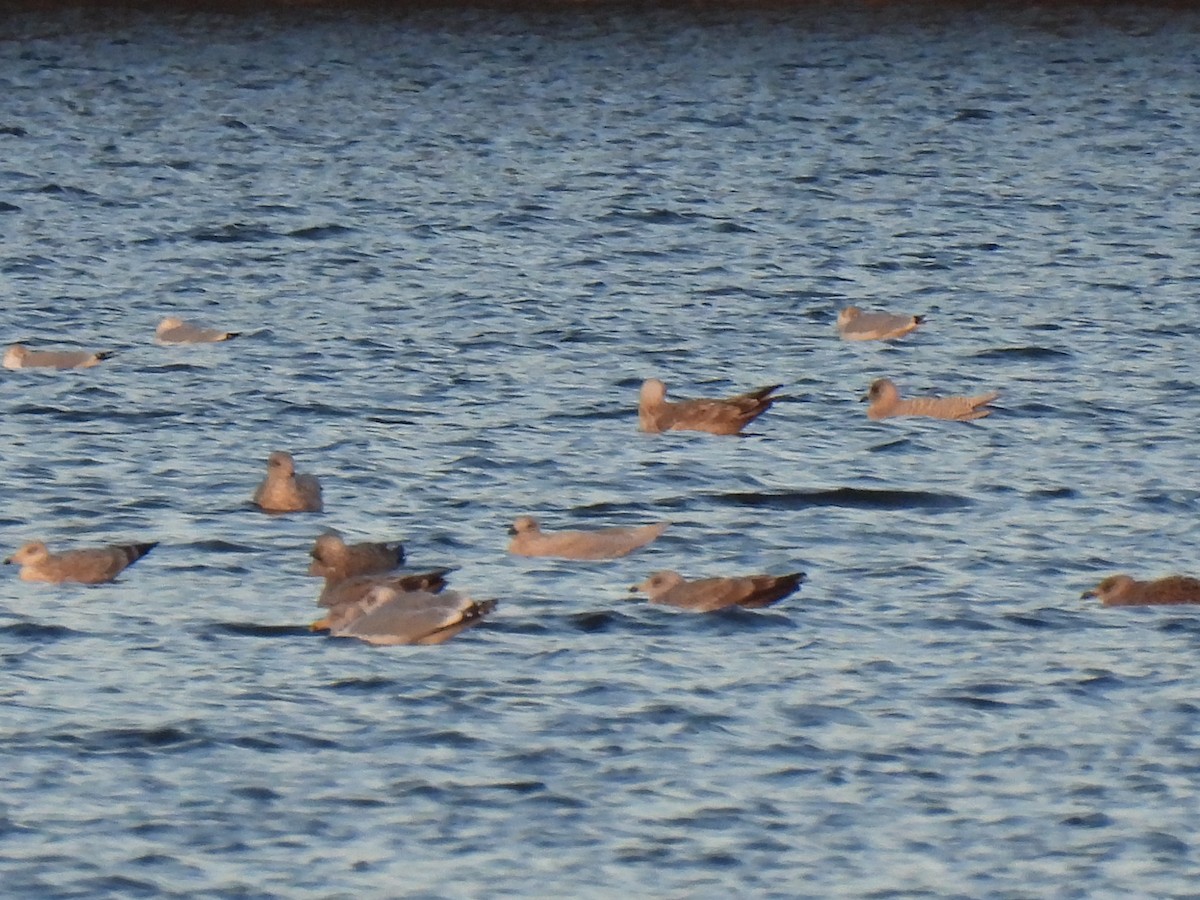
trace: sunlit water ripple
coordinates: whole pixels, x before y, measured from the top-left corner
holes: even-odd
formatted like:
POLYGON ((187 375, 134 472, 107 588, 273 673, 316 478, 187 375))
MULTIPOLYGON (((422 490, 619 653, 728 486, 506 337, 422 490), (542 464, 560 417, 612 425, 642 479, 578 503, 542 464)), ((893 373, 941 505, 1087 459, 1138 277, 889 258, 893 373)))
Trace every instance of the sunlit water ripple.
POLYGON ((1078 595, 1111 571, 1196 573, 1197 274, 1200 17, 1188 10, 836 5, 794 9, 601 9, 266 13, 10 13, 0 48, 2 340, 118 349, 117 358, 86 372, 4 372, 2 546, 160 540, 161 546, 113 585, 89 588, 22 583, 8 570, 0 613, 4 703, 0 862, 6 896, 375 896, 1180 897, 1194 893, 1198 716, 1193 677, 1200 623, 1190 610, 1101 610, 1078 595), (414 566, 453 565, 456 587, 501 601, 492 619, 441 647, 377 649, 308 633, 317 586, 303 574, 312 537, 327 526, 357 538, 404 539, 414 566), (697 574, 806 570, 802 592, 770 610, 701 617, 630 601, 627 587, 660 567, 697 574), (636 433, 636 389, 651 374, 685 397, 782 382, 784 398, 742 438, 636 433), (609 564, 507 558, 505 527, 525 511, 556 527, 673 520, 653 547, 609 564), (1003 392, 996 414, 978 424, 867 420, 858 397, 881 374, 914 392, 1003 392), (248 505, 268 452, 281 447, 324 480, 326 513, 268 518, 248 505), (926 314, 926 326, 894 345, 839 343, 833 321, 847 303, 926 314), (246 333, 230 344, 167 349, 152 343, 153 325, 168 311, 246 333))

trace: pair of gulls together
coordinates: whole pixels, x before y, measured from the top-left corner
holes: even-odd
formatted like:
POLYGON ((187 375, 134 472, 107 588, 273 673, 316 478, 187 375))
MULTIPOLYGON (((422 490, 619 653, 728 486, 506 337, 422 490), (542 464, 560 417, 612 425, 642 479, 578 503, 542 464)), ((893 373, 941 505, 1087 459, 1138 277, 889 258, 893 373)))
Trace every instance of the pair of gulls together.
MULTIPOLYGON (((9 346, 4 355, 3 366, 9 369, 36 368, 67 369, 92 367, 115 355, 115 351, 51 350, 36 350, 16 342, 9 346)), ((224 341, 238 336, 241 332, 223 331, 171 316, 163 319, 156 328, 156 340, 162 344, 208 343, 224 341)))
MULTIPOLYGON (((721 435, 740 435, 746 426, 769 409, 776 398, 771 396, 781 385, 764 386, 745 393, 725 398, 701 399, 687 399, 674 402, 666 401, 666 385, 658 379, 648 379, 642 385, 639 403, 639 427, 643 432, 656 433, 667 431, 698 431, 721 435)), ((963 421, 982 418, 993 412, 987 405, 999 396, 998 391, 971 397, 918 397, 904 400, 895 384, 890 379, 882 378, 873 382, 863 400, 869 401, 868 418, 876 420, 894 417, 911 416, 963 421)))

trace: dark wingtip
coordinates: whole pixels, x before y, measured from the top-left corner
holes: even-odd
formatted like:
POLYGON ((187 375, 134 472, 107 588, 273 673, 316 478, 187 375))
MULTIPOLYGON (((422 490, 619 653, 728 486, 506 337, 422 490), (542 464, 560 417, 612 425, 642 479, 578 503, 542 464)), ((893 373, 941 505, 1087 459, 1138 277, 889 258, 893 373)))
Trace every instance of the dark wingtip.
POLYGON ((927 318, 923 315, 914 315, 913 318, 914 323, 918 325, 923 324, 927 318))
POLYGON ((98 360, 106 360, 111 358, 115 356, 117 351, 98 351, 95 355, 98 360))

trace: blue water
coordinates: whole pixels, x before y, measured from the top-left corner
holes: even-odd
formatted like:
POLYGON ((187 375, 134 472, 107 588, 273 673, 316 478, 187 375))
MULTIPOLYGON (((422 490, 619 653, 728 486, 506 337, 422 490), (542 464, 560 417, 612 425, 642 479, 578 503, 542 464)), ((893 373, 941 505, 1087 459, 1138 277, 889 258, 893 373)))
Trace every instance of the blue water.
POLYGON ((794 8, 573 6, 556 11, 467 9, 259 12, 9 12, 0 44, 0 340, 118 350, 94 370, 0 374, 0 547, 158 539, 161 546, 110 586, 25 584, 6 569, 0 601, 4 763, 0 784, 0 870, 6 896, 481 897, 1194 897, 1200 744, 1193 674, 1200 622, 1190 609, 1102 609, 1079 595, 1108 573, 1196 573, 1197 445, 1200 15, 1187 9, 823 4, 794 8), (501 602, 495 616, 441 647, 381 648, 308 634, 318 585, 304 574, 311 540, 326 526, 358 539, 404 539, 413 566, 454 565, 453 586, 501 602), (631 601, 627 588, 662 567, 699 575, 806 570, 802 592, 768 611, 700 616, 631 601), (636 389, 653 375, 679 396, 717 395, 782 381, 785 397, 742 438, 636 432, 636 389), (506 526, 523 512, 554 528, 673 520, 653 546, 610 564, 508 558, 506 526), (885 374, 911 393, 1003 392, 995 415, 978 423, 867 419, 858 397, 885 374), (324 483, 325 513, 267 518, 248 503, 273 449, 287 449, 324 483), (848 303, 928 316, 926 326, 893 345, 840 343, 835 313, 848 303), (166 313, 246 332, 230 344, 164 349, 151 338, 166 313))

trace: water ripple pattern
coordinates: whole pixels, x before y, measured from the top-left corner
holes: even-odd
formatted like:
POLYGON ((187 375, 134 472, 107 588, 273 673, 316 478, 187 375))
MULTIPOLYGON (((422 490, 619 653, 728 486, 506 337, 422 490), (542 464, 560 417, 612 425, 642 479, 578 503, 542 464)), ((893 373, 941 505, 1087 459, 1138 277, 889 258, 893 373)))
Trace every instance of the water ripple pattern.
POLYGON ((6 567, 0 615, 4 702, 0 864, 6 896, 482 897, 1183 897, 1195 892, 1198 766, 1194 673, 1200 622, 1188 609, 1103 609, 1079 595, 1111 572, 1197 574, 1197 443, 1200 15, 1186 7, 903 3, 797 5, 357 8, 231 11, 29 8, 7 12, 0 50, 1 343, 115 349, 93 370, 0 372, 4 555, 33 538, 61 547, 158 540, 157 550, 109 586, 24 584, 6 567), (332 526, 352 540, 403 540, 413 567, 453 566, 452 586, 501 603, 486 622, 440 647, 375 648, 308 632, 319 584, 304 574, 313 537, 332 526), (783 383, 782 399, 741 437, 637 432, 637 388, 657 376, 684 398, 783 383), (695 576, 807 571, 801 591, 771 609, 699 616, 636 601, 627 589, 661 568, 695 576), (521 513, 553 529, 674 522, 655 544, 607 564, 508 557, 506 528, 521 513), (867 419, 860 397, 881 376, 916 394, 1002 393, 992 417, 975 423, 867 419), (280 448, 323 482, 325 512, 268 517, 249 504, 269 452, 280 448), (903 341, 850 344, 837 339, 836 313, 848 304, 927 317, 903 341), (222 345, 158 346, 153 328, 167 314, 243 333, 222 345))

